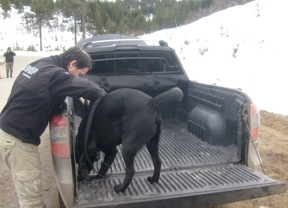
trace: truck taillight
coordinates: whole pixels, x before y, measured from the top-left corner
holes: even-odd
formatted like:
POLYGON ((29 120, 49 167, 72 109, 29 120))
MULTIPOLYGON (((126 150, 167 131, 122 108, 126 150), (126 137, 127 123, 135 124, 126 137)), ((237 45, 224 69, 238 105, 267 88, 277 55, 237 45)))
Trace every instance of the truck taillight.
POLYGON ((258 141, 259 137, 260 120, 260 113, 257 107, 253 102, 251 105, 250 103, 250 114, 251 118, 250 116, 251 132, 252 140, 253 142, 258 141))
POLYGON ((65 158, 70 158, 70 154, 69 137, 69 120, 67 116, 58 115, 54 115, 56 116, 53 116, 50 122, 50 130, 51 146, 51 150, 53 155, 58 157, 65 158))

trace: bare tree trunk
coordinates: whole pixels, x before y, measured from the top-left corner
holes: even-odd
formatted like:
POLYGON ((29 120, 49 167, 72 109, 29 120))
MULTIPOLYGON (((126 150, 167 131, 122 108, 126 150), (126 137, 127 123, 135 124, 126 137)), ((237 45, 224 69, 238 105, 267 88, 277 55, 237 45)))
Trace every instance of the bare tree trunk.
POLYGON ((42 48, 42 26, 40 23, 39 27, 39 31, 40 41, 40 51, 44 50, 42 48))
POLYGON ((74 21, 74 25, 75 29, 74 27, 74 34, 75 44, 76 46, 77 40, 77 28, 76 15, 75 16, 74 21))
POLYGON ((85 39, 86 33, 86 0, 82 0, 82 33, 83 31, 82 36, 82 38, 85 39))

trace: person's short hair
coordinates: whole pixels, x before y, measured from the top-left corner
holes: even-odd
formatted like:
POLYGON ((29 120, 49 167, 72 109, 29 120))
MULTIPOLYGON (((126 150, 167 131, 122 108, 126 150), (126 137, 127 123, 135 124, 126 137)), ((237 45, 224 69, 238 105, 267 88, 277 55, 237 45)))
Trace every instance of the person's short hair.
POLYGON ((92 63, 90 55, 88 54, 83 50, 78 47, 72 47, 60 55, 62 57, 67 61, 67 65, 73 61, 74 60, 78 61, 77 62, 76 67, 79 68, 84 68, 88 67, 90 70, 92 67, 92 63))
POLYGON ((11 50, 11 47, 8 47, 7 50, 11 50))

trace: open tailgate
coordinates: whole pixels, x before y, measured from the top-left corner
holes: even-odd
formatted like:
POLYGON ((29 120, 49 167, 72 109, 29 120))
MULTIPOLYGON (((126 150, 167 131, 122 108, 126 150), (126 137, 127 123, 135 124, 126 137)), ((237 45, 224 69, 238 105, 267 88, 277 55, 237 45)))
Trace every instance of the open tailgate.
POLYGON ((163 172, 161 174, 161 178, 158 184, 151 184, 146 180, 147 175, 136 174, 132 182, 125 193, 115 193, 113 187, 118 184, 123 180, 123 176, 119 176, 115 175, 105 180, 85 181, 80 184, 79 203, 78 207, 139 207, 199 207, 208 206, 256 198, 286 192, 286 187, 285 183, 276 181, 243 165, 224 165, 213 168, 208 168, 179 170, 163 172))

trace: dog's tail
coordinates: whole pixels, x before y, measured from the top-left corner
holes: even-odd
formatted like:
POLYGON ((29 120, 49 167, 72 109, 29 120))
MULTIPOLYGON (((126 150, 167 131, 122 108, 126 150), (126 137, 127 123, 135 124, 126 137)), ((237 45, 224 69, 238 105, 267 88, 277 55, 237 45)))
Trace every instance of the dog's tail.
POLYGON ((150 106, 155 110, 157 110, 163 107, 169 103, 169 102, 174 101, 180 101, 183 97, 183 93, 181 89, 177 87, 175 87, 167 91, 162 93, 159 95, 153 98, 149 103, 150 106))

